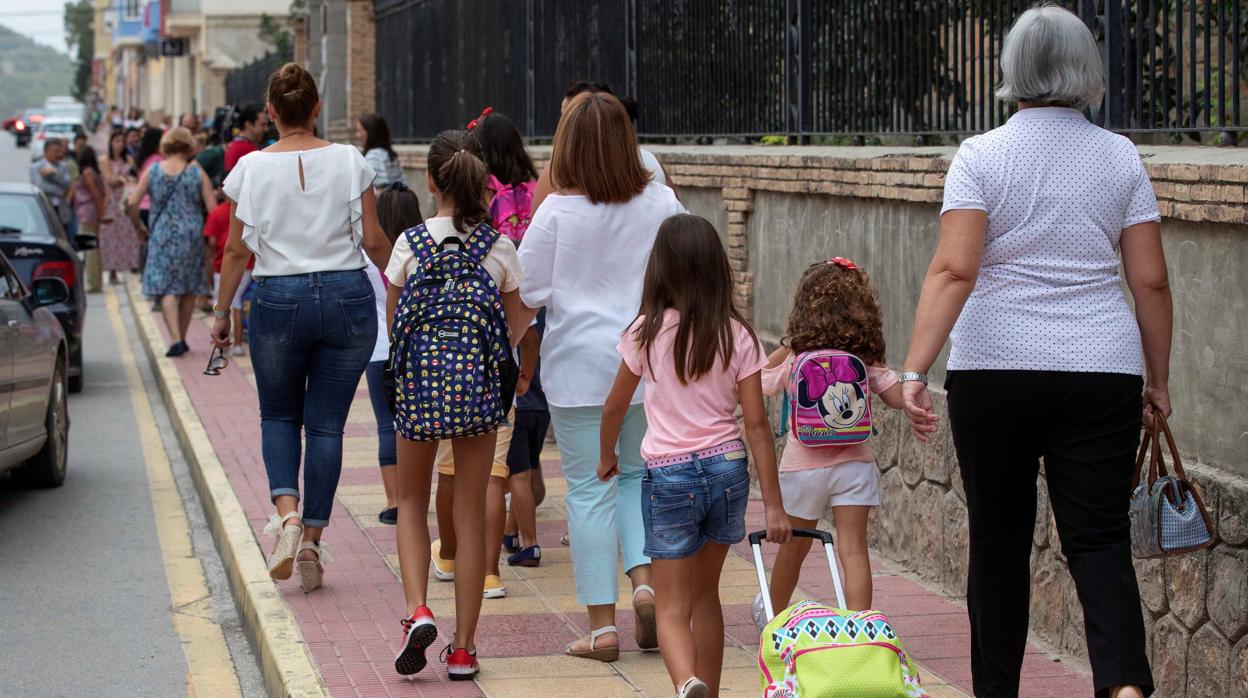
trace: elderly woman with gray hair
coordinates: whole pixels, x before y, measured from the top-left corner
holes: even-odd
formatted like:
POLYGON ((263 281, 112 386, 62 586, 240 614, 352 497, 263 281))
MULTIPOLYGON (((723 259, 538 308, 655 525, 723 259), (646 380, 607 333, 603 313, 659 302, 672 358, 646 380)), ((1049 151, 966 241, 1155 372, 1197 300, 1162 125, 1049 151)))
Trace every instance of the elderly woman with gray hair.
POLYGON ((1018 103, 1018 112, 1001 127, 963 142, 946 177, 939 244, 922 289, 910 350, 903 366, 903 394, 914 433, 925 442, 938 427, 925 377, 948 337, 953 341, 945 384, 951 428, 966 495, 970 540, 967 599, 971 623, 973 684, 977 696, 1017 696, 1028 628, 1031 543, 1036 514, 1037 477, 1041 458, 1060 539, 1082 605, 1096 696, 1135 698, 1153 693, 1138 591, 1130 554, 1128 500, 1141 423, 1171 411, 1167 386, 1171 339, 1171 300, 1155 195, 1133 143, 1088 122, 1079 109, 1101 99, 1104 75, 1095 40, 1083 22, 1062 8, 1035 7, 1020 16, 1004 41, 1001 63, 1004 80, 997 96, 1018 103), (1123 293, 1122 276, 1134 299, 1134 314, 1123 293))

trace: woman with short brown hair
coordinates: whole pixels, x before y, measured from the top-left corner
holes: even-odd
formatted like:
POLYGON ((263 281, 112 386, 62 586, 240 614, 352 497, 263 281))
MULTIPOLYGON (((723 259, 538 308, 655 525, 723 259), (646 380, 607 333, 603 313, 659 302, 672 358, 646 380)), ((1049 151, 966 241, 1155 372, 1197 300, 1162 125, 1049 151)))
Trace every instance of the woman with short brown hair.
POLYGON ((542 343, 543 384, 562 457, 563 471, 568 484, 567 509, 578 600, 589 608, 590 634, 568 646, 567 653, 611 662, 619 655, 619 643, 614 624, 618 589, 616 572, 617 548, 634 588, 638 644, 643 648, 657 647, 649 559, 643 554, 644 530, 641 515, 641 478, 645 468, 639 446, 647 427, 639 392, 634 396, 618 442, 620 476, 606 483, 597 479, 601 413, 620 360, 615 348, 639 308, 643 273, 660 224, 669 216, 686 212, 670 188, 653 180, 640 164, 633 127, 619 99, 604 93, 577 95, 564 110, 555 137, 550 173, 556 189, 535 213, 519 252, 524 274, 519 288, 525 305, 534 310, 545 306, 547 328, 542 343))

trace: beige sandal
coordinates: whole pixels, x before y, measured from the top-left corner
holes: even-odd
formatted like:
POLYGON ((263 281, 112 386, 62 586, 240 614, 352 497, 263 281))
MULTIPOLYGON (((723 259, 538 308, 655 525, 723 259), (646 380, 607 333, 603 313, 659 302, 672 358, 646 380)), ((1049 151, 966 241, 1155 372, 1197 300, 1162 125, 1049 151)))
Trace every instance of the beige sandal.
POLYGON ((264 533, 276 537, 277 541, 274 549, 268 560, 268 569, 271 578, 275 580, 284 580, 290 578, 294 564, 294 558, 303 534, 303 522, 287 525, 288 520, 300 518, 297 511, 292 511, 280 517, 276 514, 271 514, 270 519, 264 529, 264 533))
POLYGON ((648 585, 643 584, 636 587, 633 592, 634 608, 636 617, 635 638, 638 647, 643 650, 658 650, 658 644, 655 605, 653 601, 655 594, 654 589, 648 585), (643 592, 649 593, 651 597, 650 601, 638 603, 636 599, 637 595, 643 592))
POLYGON ((324 569, 321 563, 331 561, 327 546, 322 541, 303 541, 300 545, 298 551, 300 555, 305 551, 311 551, 317 554, 317 560, 300 559, 295 562, 301 590, 306 593, 313 591, 322 586, 324 569))
POLYGON ((588 650, 573 650, 571 643, 565 649, 565 654, 575 657, 594 659, 603 662, 613 662, 619 660, 619 646, 599 648, 596 647, 596 640, 603 635, 610 633, 619 633, 614 625, 608 625, 590 632, 590 645, 588 650))

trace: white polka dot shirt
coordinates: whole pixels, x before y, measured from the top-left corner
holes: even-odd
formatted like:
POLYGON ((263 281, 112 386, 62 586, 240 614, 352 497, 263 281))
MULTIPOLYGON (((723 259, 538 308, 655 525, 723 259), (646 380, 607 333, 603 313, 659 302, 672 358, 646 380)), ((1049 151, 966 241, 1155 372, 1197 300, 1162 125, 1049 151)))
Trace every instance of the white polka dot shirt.
POLYGON ((1119 270, 1119 239, 1125 227, 1160 219, 1153 189, 1135 147, 1129 140, 1089 123, 1078 110, 1058 107, 1022 109, 1003 126, 962 142, 946 176, 942 211, 973 209, 987 211, 989 222, 977 283, 951 334, 950 370, 1029 370, 1144 374, 1139 327, 1125 298, 1119 270))

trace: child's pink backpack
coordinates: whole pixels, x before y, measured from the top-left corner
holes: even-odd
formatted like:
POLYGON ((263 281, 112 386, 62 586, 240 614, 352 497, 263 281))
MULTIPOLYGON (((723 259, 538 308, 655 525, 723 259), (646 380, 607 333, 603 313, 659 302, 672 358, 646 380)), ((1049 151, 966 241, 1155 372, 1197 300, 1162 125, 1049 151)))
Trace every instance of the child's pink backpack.
POLYGON ((516 243, 520 242, 529 225, 532 214, 532 201, 537 181, 530 181, 517 185, 504 184, 491 174, 487 185, 496 192, 489 205, 490 216, 495 229, 516 243))
POLYGON ((866 365, 862 360, 851 354, 836 350, 816 350, 798 355, 794 360, 788 394, 792 432, 798 442, 807 447, 842 446, 866 442, 874 433, 866 365))

